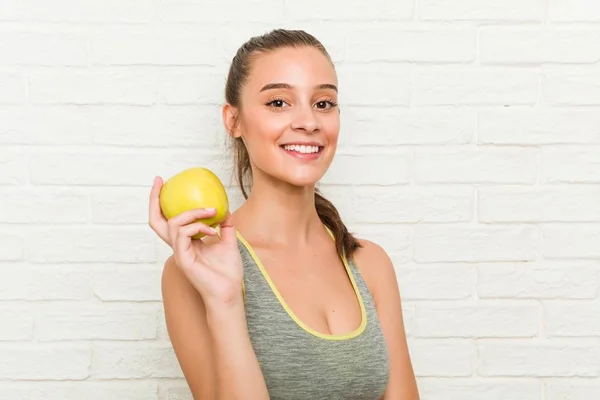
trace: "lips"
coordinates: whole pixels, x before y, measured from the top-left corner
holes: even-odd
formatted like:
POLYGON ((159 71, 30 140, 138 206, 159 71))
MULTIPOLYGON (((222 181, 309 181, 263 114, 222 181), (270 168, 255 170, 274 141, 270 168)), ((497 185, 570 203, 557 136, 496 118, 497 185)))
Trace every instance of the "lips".
POLYGON ((321 155, 324 147, 319 145, 305 144, 286 144, 286 145, 279 146, 289 155, 297 159, 304 160, 308 161, 318 159, 321 155))

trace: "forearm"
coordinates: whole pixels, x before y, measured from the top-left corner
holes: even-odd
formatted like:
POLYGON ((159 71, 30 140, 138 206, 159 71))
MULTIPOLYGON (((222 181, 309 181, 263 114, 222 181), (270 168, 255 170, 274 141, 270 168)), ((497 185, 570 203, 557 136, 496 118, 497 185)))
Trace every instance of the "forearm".
POLYGON ((240 399, 255 400, 268 400, 269 397, 264 378, 249 337, 244 309, 243 301, 241 300, 234 305, 226 308, 214 309, 207 308, 207 319, 212 338, 214 359, 217 379, 217 400, 236 400, 240 399))

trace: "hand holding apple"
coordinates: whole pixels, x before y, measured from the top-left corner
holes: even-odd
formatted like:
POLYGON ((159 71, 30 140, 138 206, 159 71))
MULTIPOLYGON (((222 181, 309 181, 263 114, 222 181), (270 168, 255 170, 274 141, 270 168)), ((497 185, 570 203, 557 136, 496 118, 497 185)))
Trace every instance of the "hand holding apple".
POLYGON ((161 178, 156 178, 150 194, 149 222, 153 230, 173 249, 175 262, 202 296, 207 306, 229 303, 241 294, 243 274, 243 267, 237 244, 237 239, 229 209, 228 197, 224 187, 216 175, 206 168, 190 168, 172 177, 163 184, 161 178), (220 237, 217 237, 215 227, 220 226, 220 237), (205 236, 216 237, 201 240, 205 236))

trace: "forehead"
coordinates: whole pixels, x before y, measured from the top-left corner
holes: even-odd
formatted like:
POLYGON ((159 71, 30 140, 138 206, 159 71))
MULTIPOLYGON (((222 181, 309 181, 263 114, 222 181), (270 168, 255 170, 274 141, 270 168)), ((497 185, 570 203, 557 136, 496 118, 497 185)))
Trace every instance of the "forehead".
POLYGON ((303 87, 312 87, 322 84, 332 84, 337 85, 337 76, 334 68, 330 61, 320 50, 311 47, 291 48, 286 47, 270 52, 263 53, 256 57, 252 62, 251 72, 247 82, 248 87, 254 89, 259 88, 268 83, 286 83, 294 86, 303 87))

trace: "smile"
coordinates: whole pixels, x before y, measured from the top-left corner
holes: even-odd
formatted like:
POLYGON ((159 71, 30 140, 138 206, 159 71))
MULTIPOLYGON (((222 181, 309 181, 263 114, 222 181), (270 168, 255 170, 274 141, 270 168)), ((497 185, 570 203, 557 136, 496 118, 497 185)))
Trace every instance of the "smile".
POLYGON ((281 146, 280 146, 287 154, 301 159, 308 160, 313 160, 319 158, 321 154, 324 147, 316 145, 308 145, 290 144, 281 146))
POLYGON ((288 151, 292 151, 305 154, 317 153, 319 152, 321 148, 320 146, 300 145, 286 145, 282 147, 288 151))

